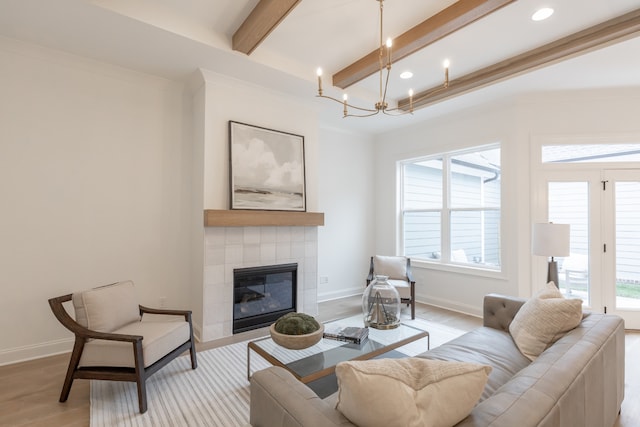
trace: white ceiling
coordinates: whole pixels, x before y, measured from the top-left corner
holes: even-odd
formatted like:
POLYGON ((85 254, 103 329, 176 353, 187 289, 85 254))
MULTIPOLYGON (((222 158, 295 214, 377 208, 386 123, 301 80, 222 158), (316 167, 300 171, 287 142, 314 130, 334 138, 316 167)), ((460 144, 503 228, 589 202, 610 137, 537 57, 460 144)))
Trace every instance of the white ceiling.
MULTIPOLYGON (((329 86, 330 76, 376 48, 378 44, 378 2, 373 0, 303 0, 249 57, 231 50, 231 36, 259 1, 252 0, 0 0, 0 34, 121 66, 173 79, 184 79, 200 67, 313 100, 327 124, 363 132, 381 132, 491 100, 534 91, 640 86, 640 37, 636 37, 419 110, 412 116, 341 119, 341 106, 328 101, 313 98, 316 92, 315 68, 322 66, 325 71, 324 87, 329 86)), ((394 63, 390 85, 391 98, 402 98, 410 87, 418 91, 438 85, 443 79, 442 60, 450 58, 452 79, 633 10, 640 8, 640 0, 518 0, 405 59, 394 63), (530 15, 541 6, 554 7, 555 15, 543 22, 531 22, 530 15), (415 75, 409 82, 400 80, 397 74, 410 69, 415 75)), ((395 37, 455 2, 451 0, 385 0, 384 34, 395 37)), ((377 97, 378 83, 377 76, 372 76, 348 89, 351 99, 372 104, 377 97)), ((329 90, 329 94, 341 98, 341 92, 329 90)))

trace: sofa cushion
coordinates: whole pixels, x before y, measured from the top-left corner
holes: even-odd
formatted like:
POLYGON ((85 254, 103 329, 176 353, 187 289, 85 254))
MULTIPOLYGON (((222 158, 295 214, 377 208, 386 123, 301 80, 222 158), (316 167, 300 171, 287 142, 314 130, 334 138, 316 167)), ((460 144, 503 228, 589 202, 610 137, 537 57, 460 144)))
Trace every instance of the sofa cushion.
POLYGON ((133 282, 129 281, 124 281, 73 294, 72 298, 77 322, 81 325, 89 329, 102 332, 112 332, 127 324, 140 319, 140 313, 133 282))
POLYGON ((522 353, 531 360, 535 360, 538 356, 566 333, 579 325, 582 319, 582 301, 578 299, 565 299, 553 283, 549 282, 543 289, 525 303, 516 314, 509 327, 510 332, 516 344, 522 353))
POLYGON ((493 368, 480 399, 482 401, 493 395, 495 391, 508 382, 519 371, 531 364, 530 360, 521 353, 509 333, 489 327, 479 327, 457 338, 417 356, 424 359, 467 362, 490 366, 493 368))
MULTIPOLYGON (((141 321, 136 321, 117 329, 113 333, 144 336, 142 342, 144 366, 148 367, 170 352, 190 339, 190 331, 188 322, 181 316, 154 316, 144 315, 141 321)), ((100 340, 96 339, 86 342, 79 365, 82 367, 91 366, 134 367, 133 347, 130 342, 100 340)))
POLYGON ((491 367, 477 364, 431 360, 416 358, 380 359, 375 360, 342 362, 335 367, 339 387, 337 409, 353 423, 360 427, 391 426, 389 425, 445 427, 453 425, 465 418, 476 404, 485 386, 491 367))

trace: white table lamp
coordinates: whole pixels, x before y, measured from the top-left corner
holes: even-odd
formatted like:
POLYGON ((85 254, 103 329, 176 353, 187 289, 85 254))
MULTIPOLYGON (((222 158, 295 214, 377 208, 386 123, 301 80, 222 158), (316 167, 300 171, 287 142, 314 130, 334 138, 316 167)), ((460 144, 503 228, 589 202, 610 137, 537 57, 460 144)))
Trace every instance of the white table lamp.
POLYGON ((534 255, 551 257, 548 266, 547 282, 552 281, 559 288, 558 271, 557 264, 553 257, 570 256, 570 224, 534 223, 532 230, 532 252, 534 255))

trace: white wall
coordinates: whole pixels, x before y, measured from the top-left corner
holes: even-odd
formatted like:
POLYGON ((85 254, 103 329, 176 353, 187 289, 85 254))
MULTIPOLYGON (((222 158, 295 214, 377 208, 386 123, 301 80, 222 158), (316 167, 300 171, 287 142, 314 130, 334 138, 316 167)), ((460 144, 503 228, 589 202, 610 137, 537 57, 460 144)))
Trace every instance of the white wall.
POLYGON ((228 120, 234 120, 305 135, 307 210, 327 212, 318 262, 330 283, 318 290, 329 298, 359 290, 373 239, 370 220, 372 183, 370 139, 333 132, 323 132, 324 146, 320 154, 319 126, 314 103, 204 71, 185 86, 166 80, 55 51, 7 39, 0 39, 0 190, 3 210, 0 219, 0 256, 3 273, 0 280, 0 324, 16 326, 7 329, 0 344, 0 365, 70 350, 72 335, 57 323, 47 304, 47 298, 125 279, 135 280, 141 303, 156 306, 165 297, 167 306, 193 309, 195 324, 202 323, 204 244, 202 209, 224 209, 228 208, 228 120), (320 190, 319 180, 328 179, 320 190))
POLYGON ((595 91, 539 94, 526 96, 510 102, 492 104, 451 115, 379 136, 376 141, 376 190, 379 195, 376 199, 376 249, 378 253, 391 254, 400 249, 396 238, 399 222, 396 212, 397 191, 396 166, 398 160, 460 149, 495 142, 502 142, 503 196, 502 258, 503 272, 498 274, 467 274, 464 269, 456 268, 417 266, 415 268, 417 300, 481 316, 482 297, 487 293, 496 292, 528 297, 538 286, 532 284, 532 277, 541 277, 538 271, 544 269, 544 263, 530 255, 530 233, 533 208, 530 155, 531 140, 538 135, 614 135, 619 133, 640 132, 640 124, 637 120, 637 107, 640 96, 639 87, 616 91, 595 91))
POLYGON ((318 210, 317 198, 318 190, 317 166, 318 124, 317 114, 309 100, 303 100, 264 88, 204 70, 202 76, 206 83, 206 96, 204 146, 204 209, 229 209, 229 153, 228 124, 230 120, 304 136, 306 191, 306 205, 309 212, 318 210))
MULTIPOLYGON (((497 105, 492 108, 479 108, 427 122, 379 136, 376 145, 376 213, 376 253, 388 255, 402 252, 396 237, 401 221, 397 214, 398 198, 397 162, 401 160, 475 146, 502 142, 503 174, 503 214, 506 218, 502 231, 503 235, 514 235, 514 223, 508 219, 516 217, 516 212, 519 202, 528 205, 527 193, 528 183, 512 179, 523 156, 510 142, 515 139, 516 119, 511 105, 497 105)), ((502 261, 504 274, 488 274, 484 277, 473 276, 460 269, 454 270, 443 268, 422 268, 414 260, 412 264, 416 287, 417 300, 473 314, 480 314, 481 299, 488 292, 512 293, 518 264, 515 256, 519 251, 513 250, 518 240, 503 239, 503 244, 512 249, 504 251, 502 261)))
POLYGON ((363 292, 369 265, 369 257, 373 254, 374 242, 374 221, 375 217, 374 202, 376 195, 374 188, 373 138, 321 127, 319 141, 319 205, 321 210, 325 212, 325 226, 319 229, 319 272, 318 299, 323 301, 363 292))
POLYGON ((191 152, 189 133, 183 122, 190 108, 183 108, 182 86, 165 80, 7 39, 0 39, 0 196, 2 206, 0 217, 0 323, 3 329, 0 345, 0 364, 70 349, 71 335, 56 321, 47 304, 47 298, 131 278, 135 282, 140 301, 148 305, 158 305, 160 297, 166 297, 167 305, 178 308, 189 308, 190 268, 189 226, 191 219, 191 152))
POLYGON ((327 280, 317 284, 317 300, 326 300, 362 292, 373 245, 373 161, 372 138, 328 128, 320 128, 313 98, 299 99, 203 70, 202 77, 205 81, 204 166, 204 209, 229 209, 229 181, 228 120, 304 135, 307 210, 323 212, 325 216, 325 225, 318 228, 318 276, 327 280))

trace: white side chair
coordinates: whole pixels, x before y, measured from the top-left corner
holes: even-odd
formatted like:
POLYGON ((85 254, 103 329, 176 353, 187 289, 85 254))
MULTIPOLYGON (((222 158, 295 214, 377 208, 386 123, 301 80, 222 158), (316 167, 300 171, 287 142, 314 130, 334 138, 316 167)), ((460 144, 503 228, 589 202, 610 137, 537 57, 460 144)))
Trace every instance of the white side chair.
POLYGON ((411 307, 411 319, 415 319, 415 282, 412 277, 410 258, 402 256, 385 256, 377 255, 371 257, 370 268, 366 283, 368 286, 377 274, 389 277, 388 282, 395 287, 400 295, 401 301, 411 307))
POLYGON ((147 411, 146 379, 161 368, 186 351, 190 351, 192 369, 196 369, 197 365, 195 344, 191 319, 191 311, 155 309, 140 306, 137 301, 133 282, 125 281, 85 291, 49 299, 50 306, 57 319, 75 335, 75 342, 59 401, 63 403, 67 400, 74 378, 136 382, 140 414, 147 411), (68 313, 62 303, 72 301, 75 311, 75 321, 68 313))

